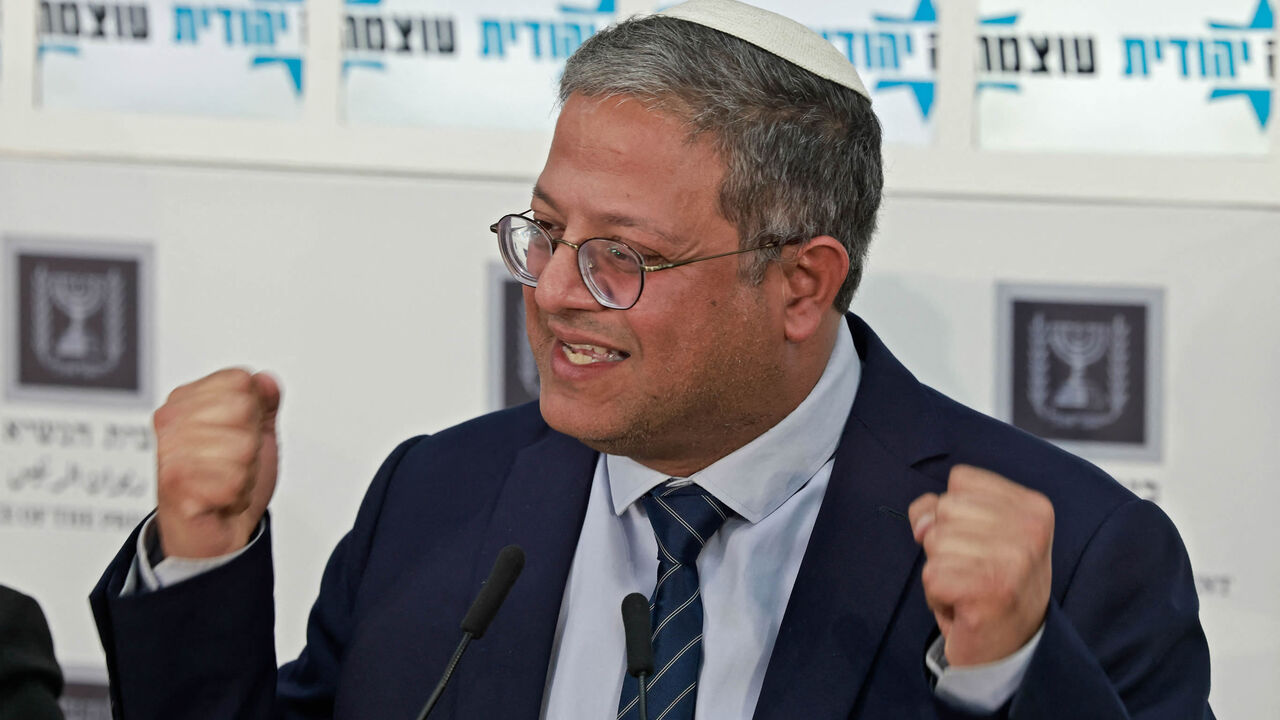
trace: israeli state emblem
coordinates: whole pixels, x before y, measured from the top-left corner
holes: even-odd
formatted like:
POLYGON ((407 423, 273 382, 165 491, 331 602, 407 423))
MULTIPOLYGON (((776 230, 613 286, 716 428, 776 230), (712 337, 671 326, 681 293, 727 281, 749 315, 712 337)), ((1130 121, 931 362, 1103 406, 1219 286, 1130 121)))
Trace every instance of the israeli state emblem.
POLYGON ((114 268, 99 272, 53 270, 46 263, 34 267, 31 278, 31 334, 33 351, 38 361, 50 374, 67 378, 95 379, 116 371, 123 357, 126 345, 126 318, 125 281, 120 271, 114 268))
POLYGON ((1117 314, 1109 321, 1047 320, 1044 313, 1036 313, 1029 323, 1027 358, 1027 397, 1037 416, 1056 427, 1096 430, 1112 424, 1123 415, 1129 400, 1130 352, 1130 329, 1123 315, 1117 314))
POLYGON ((150 246, 146 244, 17 237, 3 239, 5 274, 11 281, 2 288, 7 299, 4 322, 5 394, 6 399, 37 402, 50 401, 144 407, 150 405, 150 344, 151 330, 150 246))
POLYGON ((1015 426, 1090 459, 1158 460, 1161 456, 1163 291, 1159 288, 1001 283, 997 288, 998 317, 997 408, 1002 417, 1015 426))

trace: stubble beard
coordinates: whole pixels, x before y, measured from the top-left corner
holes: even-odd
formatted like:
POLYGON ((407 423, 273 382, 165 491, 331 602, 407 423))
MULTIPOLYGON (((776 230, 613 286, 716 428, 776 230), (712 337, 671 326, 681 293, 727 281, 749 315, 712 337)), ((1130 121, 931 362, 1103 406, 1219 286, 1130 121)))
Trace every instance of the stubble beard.
POLYGON ((757 341, 739 346, 719 355, 696 376, 683 382, 667 384, 657 390, 646 388, 640 396, 616 409, 612 428, 595 427, 573 428, 569 434, 598 452, 631 458, 650 467, 693 462, 688 473, 706 466, 744 445, 770 428, 782 417, 767 402, 772 390, 782 382, 784 374, 779 364, 764 352, 763 342, 757 341))

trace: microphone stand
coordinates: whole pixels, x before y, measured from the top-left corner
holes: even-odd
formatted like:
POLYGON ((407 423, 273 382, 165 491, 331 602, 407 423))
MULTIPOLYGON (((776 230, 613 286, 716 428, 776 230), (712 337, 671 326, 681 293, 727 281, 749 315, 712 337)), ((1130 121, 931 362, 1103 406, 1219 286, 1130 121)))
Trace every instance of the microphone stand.
POLYGON ((638 691, 638 712, 639 720, 647 720, 647 696, 646 681, 649 673, 645 672, 641 672, 636 675, 639 684, 638 691))
POLYGON ((460 641, 440 680, 418 716, 416 720, 425 720, 443 693, 465 650, 472 639, 471 632, 464 632, 460 641))
POLYGON ((500 551, 488 579, 477 594, 460 626, 463 635, 436 687, 418 715, 416 720, 425 720, 442 695, 463 654, 471 641, 482 637, 524 566, 525 558, 523 550, 519 546, 509 545, 500 551))

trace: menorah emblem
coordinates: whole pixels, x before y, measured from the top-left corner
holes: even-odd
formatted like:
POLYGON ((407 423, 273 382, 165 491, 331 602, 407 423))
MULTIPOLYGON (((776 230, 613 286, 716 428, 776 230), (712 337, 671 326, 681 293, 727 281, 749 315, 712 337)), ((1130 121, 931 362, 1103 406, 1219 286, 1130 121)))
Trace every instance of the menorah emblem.
POLYGON ((1049 344, 1054 354, 1070 367, 1070 374, 1067 380, 1055 394, 1053 402, 1057 407, 1077 410, 1089 408, 1091 397, 1095 397, 1100 393, 1092 392, 1085 376, 1086 369, 1103 357, 1110 345, 1110 329, 1107 323, 1060 320, 1049 323, 1049 344))
POLYGON ((125 279, 118 269, 95 272, 56 271, 41 263, 32 272, 32 347, 39 362, 46 370, 64 377, 97 378, 114 371, 125 353, 125 279), (65 316, 67 325, 60 333, 56 328, 55 309, 65 316), (99 330, 90 329, 90 321, 100 315, 99 330))
POLYGON ((70 324, 54 346, 54 352, 60 358, 83 360, 101 344, 86 329, 86 320, 101 309, 106 295, 108 277, 99 273, 69 272, 49 273, 49 291, 51 300, 68 317, 70 324))
POLYGON ((1057 427, 1095 430, 1115 422, 1123 413, 1129 398, 1129 327, 1123 315, 1117 314, 1109 321, 1047 320, 1043 313, 1035 313, 1029 327, 1028 366, 1028 399, 1036 414, 1057 427), (1068 367, 1067 379, 1054 391, 1050 393, 1052 357, 1068 367), (1089 378, 1089 369, 1105 358, 1107 363, 1100 374, 1103 384, 1089 378))

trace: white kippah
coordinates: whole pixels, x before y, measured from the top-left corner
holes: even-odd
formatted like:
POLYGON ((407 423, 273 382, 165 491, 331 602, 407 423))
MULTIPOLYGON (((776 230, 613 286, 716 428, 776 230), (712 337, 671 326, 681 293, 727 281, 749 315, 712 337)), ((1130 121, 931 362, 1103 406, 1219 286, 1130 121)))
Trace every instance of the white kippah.
POLYGON ((870 99, 869 94, 853 65, 828 41, 802 24, 778 14, 734 0, 689 0, 657 14, 702 25, 739 38, 814 74, 849 88, 870 99))

